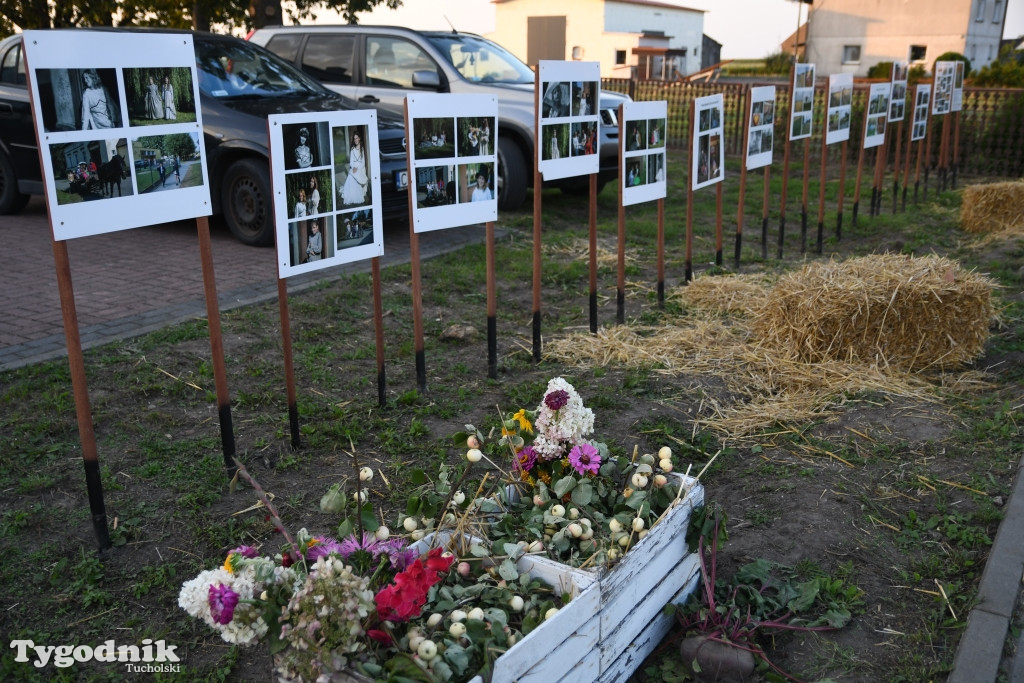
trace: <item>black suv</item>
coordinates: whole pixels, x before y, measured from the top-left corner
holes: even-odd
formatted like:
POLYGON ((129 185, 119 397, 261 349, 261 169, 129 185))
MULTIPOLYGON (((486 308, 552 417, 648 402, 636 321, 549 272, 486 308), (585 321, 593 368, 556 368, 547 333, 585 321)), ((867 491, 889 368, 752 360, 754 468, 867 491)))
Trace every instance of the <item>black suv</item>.
MULTIPOLYGON (((354 102, 334 92, 257 45, 230 36, 193 32, 203 119, 205 149, 214 213, 222 213, 232 233, 243 243, 254 245, 273 245, 275 231, 269 179, 267 117, 275 113, 318 112, 356 109, 354 102), (234 75, 243 77, 241 81, 227 76, 229 63, 234 75)), ((30 194, 44 194, 32 115, 29 105, 20 35, 0 41, 0 214, 18 212, 26 203, 30 194)), ((392 219, 407 216, 407 177, 403 119, 382 112, 378 117, 383 218, 392 219)))

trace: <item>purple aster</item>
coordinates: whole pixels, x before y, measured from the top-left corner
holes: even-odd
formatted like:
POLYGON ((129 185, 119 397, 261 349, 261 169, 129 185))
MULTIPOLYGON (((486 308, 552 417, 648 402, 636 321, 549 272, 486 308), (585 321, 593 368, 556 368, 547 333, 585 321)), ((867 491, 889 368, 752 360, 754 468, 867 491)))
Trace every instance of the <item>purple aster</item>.
POLYGON ((601 463, 600 455, 595 447, 587 443, 583 443, 576 446, 571 450, 568 456, 570 463, 579 474, 589 473, 593 474, 597 474, 601 463))
POLYGON ((563 407, 568 403, 569 395, 567 391, 560 389, 548 393, 544 398, 545 405, 551 410, 556 411, 563 407))
POLYGON ((307 548, 306 555, 307 562, 316 562, 319 557, 326 557, 332 553, 341 555, 343 544, 339 543, 336 539, 329 537, 314 537, 307 548))
POLYGON ((210 609, 211 617, 216 624, 225 625, 231 622, 236 607, 239 600, 239 596, 234 590, 227 586, 220 584, 210 586, 208 594, 208 602, 210 609))
POLYGON ((228 555, 235 554, 239 554, 246 558, 251 559, 258 557, 258 551, 254 548, 250 546, 244 545, 236 548, 231 551, 228 555))
POLYGON ((537 459, 537 454, 532 446, 527 446, 520 450, 517 455, 517 465, 519 469, 525 472, 531 471, 535 466, 537 459))

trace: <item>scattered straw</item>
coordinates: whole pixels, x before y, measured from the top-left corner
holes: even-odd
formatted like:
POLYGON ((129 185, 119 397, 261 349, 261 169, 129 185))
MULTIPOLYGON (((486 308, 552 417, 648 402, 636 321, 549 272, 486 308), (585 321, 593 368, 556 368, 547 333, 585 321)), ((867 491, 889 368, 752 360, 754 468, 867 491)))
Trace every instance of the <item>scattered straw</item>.
POLYGON ((993 233, 1007 231, 1024 232, 1024 181, 1015 181, 967 186, 963 192, 961 210, 961 223, 964 230, 971 233, 993 233))
MULTIPOLYGON (((568 257, 573 260, 589 260, 589 239, 574 238, 564 243, 542 243, 542 250, 545 255, 568 257)), ((618 260, 618 251, 617 242, 604 239, 599 239, 597 243, 597 262, 599 267, 616 267, 618 260)), ((629 264, 635 262, 637 257, 635 249, 626 249, 624 256, 624 263, 629 264)))

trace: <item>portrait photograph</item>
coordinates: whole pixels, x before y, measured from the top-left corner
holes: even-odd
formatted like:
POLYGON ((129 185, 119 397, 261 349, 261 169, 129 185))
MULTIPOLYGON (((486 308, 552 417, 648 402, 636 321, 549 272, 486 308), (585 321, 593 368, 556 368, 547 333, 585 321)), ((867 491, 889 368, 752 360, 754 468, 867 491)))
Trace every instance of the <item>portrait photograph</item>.
POLYGON ((547 160, 559 159, 569 157, 569 133, 570 127, 567 122, 566 124, 550 124, 542 127, 542 159, 547 160))
POLYGON ((129 153, 126 138, 115 138, 66 143, 56 143, 48 146, 55 178, 58 205, 114 199, 134 195, 128 159, 129 153))
POLYGON ((282 137, 284 149, 284 170, 298 170, 319 167, 328 166, 330 157, 330 139, 328 122, 323 121, 305 123, 288 124, 282 126, 282 137))
POLYGON ((648 165, 647 172, 647 182, 652 183, 665 182, 665 167, 664 154, 658 153, 656 154, 651 154, 647 156, 648 165))
POLYGON ((334 232, 334 216, 322 216, 314 219, 294 221, 288 224, 290 266, 294 267, 301 264, 314 263, 334 256, 335 251, 333 238, 334 232))
POLYGON ((661 148, 665 146, 665 139, 667 127, 667 120, 658 118, 660 119, 652 119, 648 121, 648 148, 652 149, 657 148, 661 148))
POLYGON ((371 169, 372 157, 366 149, 367 133, 366 126, 340 126, 332 129, 333 150, 334 154, 333 165, 334 182, 338 207, 347 206, 351 207, 362 206, 372 203, 372 173, 371 169))
POLYGON ((461 203, 490 201, 495 199, 494 176, 494 163, 471 163, 458 166, 458 172, 459 184, 457 190, 457 201, 461 203))
POLYGON ((415 170, 416 182, 415 186, 416 198, 416 207, 420 209, 441 206, 445 206, 457 203, 457 189, 456 166, 451 164, 435 166, 420 167, 415 170))
POLYGON ((626 122, 626 151, 637 151, 646 149, 647 127, 647 120, 631 120, 626 122))
POLYGON ((460 117, 457 122, 458 136, 458 156, 470 157, 491 155, 495 153, 495 137, 496 123, 491 117, 460 117))
POLYGON ((117 70, 112 68, 86 68, 82 69, 35 69, 40 99, 38 106, 42 114, 43 125, 46 133, 117 128, 123 126, 121 100, 118 87, 117 70))
POLYGON ((413 136, 416 141, 415 152, 415 159, 420 160, 425 159, 452 158, 456 156, 455 151, 456 144, 455 135, 455 118, 418 118, 413 120, 413 136))
POLYGON ((624 183, 624 187, 633 187, 646 184, 646 165, 644 155, 639 157, 631 158, 626 160, 626 176, 624 183))
POLYGON ((187 67, 168 67, 150 68, 127 68, 122 70, 130 126, 141 126, 193 122, 197 121, 192 75, 192 70, 187 67))
POLYGON ((570 102, 571 98, 570 85, 568 82, 551 82, 544 83, 542 88, 543 96, 541 104, 542 118, 548 119, 555 118, 561 118, 570 116, 570 102))
POLYGON ((570 148, 571 156, 582 156, 596 153, 597 143, 597 123, 592 121, 583 122, 571 123, 571 129, 570 148))
POLYGON ((285 191, 288 219, 296 219, 305 218, 333 211, 331 185, 331 169, 321 169, 314 171, 289 173, 285 177, 285 191))
POLYGON ((599 86, 597 82, 581 81, 572 82, 572 116, 592 116, 597 114, 596 96, 599 86))

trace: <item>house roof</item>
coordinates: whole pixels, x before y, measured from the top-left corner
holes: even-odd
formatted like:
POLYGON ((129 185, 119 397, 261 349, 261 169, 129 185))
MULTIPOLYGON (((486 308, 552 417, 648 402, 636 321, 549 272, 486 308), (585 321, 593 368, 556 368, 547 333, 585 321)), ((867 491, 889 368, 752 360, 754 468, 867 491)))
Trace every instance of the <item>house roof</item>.
MULTIPOLYGON (((656 0, 603 0, 606 2, 617 2, 625 4, 639 5, 702 13, 706 13, 708 11, 686 7, 665 2, 660 2, 656 0)), ((516 0, 491 0, 493 4, 505 4, 516 0)))
POLYGON ((794 36, 796 36, 797 43, 796 44, 798 47, 806 45, 807 27, 807 22, 801 24, 797 32, 791 33, 781 44, 782 51, 791 51, 794 46, 794 36))

